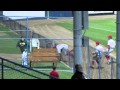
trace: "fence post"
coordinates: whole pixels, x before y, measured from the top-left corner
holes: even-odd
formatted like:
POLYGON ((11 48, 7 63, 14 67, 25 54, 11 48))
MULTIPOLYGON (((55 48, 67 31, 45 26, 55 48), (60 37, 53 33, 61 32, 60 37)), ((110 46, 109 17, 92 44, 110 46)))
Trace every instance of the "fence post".
POLYGON ((88 53, 88 76, 90 79, 90 50, 89 45, 87 49, 88 53))
POLYGON ((0 78, 4 79, 4 70, 3 67, 4 69, 3 65, 4 63, 3 62, 3 58, 1 64, 2 62, 2 77, 0 78))
POLYGON ((98 76, 100 80, 101 78, 100 70, 101 68, 101 64, 100 55, 100 51, 98 51, 98 76))
POLYGON ((68 56, 68 63, 70 67, 70 52, 71 51, 67 50, 68 56))
POLYGON ((113 79, 113 58, 111 56, 111 63, 112 61, 111 66, 111 79, 113 79))

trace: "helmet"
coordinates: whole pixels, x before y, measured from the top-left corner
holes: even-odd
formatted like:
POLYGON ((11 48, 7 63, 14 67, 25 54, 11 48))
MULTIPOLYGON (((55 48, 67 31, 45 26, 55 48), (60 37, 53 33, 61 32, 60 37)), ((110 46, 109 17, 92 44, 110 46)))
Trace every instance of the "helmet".
POLYGON ((108 38, 111 39, 112 39, 112 35, 109 35, 108 38))
POLYGON ((96 45, 99 45, 100 43, 101 42, 96 42, 96 45))

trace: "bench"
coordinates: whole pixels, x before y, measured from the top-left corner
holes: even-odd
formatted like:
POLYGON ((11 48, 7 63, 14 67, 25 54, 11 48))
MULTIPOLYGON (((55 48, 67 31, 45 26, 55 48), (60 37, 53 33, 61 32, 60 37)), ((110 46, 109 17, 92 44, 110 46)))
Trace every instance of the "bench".
MULTIPOLYGON (((42 48, 40 49, 33 49, 33 52, 30 53, 28 59, 30 62, 30 68, 32 64, 32 63, 43 62, 52 62, 53 63, 53 67, 55 63, 57 66, 57 62, 59 62, 59 55, 56 48, 42 48)), ((32 67, 33 67, 33 66, 32 65, 32 67)))

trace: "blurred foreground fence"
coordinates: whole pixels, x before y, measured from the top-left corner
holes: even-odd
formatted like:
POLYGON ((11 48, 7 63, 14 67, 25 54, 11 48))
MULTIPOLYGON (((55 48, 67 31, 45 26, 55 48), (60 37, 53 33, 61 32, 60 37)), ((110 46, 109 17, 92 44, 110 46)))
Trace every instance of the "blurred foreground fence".
POLYGON ((49 75, 40 71, 36 70, 33 69, 26 66, 24 66, 20 64, 14 62, 1 57, 0 58, 0 68, 1 66, 0 70, 1 68, 0 73, 0 78, 3 79, 49 79, 51 77, 55 79, 58 79, 56 77, 52 76, 49 75))

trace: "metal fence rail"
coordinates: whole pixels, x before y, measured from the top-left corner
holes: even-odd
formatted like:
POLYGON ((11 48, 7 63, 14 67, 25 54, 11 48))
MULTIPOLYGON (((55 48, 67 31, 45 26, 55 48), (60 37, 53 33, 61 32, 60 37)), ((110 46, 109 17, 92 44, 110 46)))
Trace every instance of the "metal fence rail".
POLYGON ((37 70, 31 68, 26 66, 24 66, 20 64, 14 62, 1 57, 0 58, 1 74, 0 72, 1 76, 1 79, 22 79, 20 78, 25 79, 50 79, 48 78, 53 77, 54 79, 58 79, 56 77, 52 76, 37 70), (5 69, 6 66, 9 70, 5 69), (11 74, 13 75, 10 75, 11 74))

